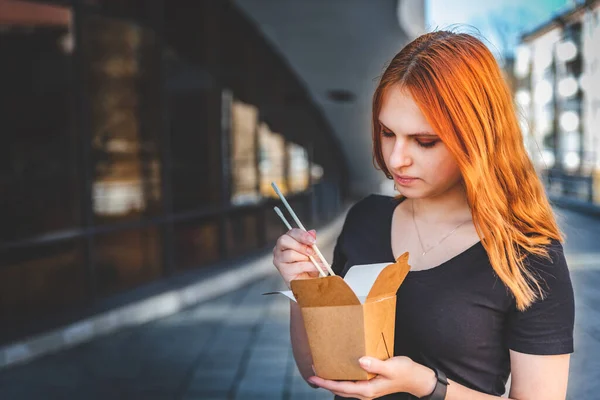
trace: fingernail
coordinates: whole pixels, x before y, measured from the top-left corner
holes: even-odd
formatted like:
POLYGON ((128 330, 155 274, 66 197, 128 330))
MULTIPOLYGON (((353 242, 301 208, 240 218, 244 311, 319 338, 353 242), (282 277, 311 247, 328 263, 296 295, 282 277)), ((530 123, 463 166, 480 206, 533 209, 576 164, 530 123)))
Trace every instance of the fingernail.
POLYGON ((307 253, 310 255, 315 255, 315 251, 310 247, 307 247, 307 253))
POLYGON ((310 236, 306 239, 308 239, 309 243, 313 243, 313 245, 316 241, 314 237, 312 236, 310 236))
POLYGON ((361 358, 360 357, 359 362, 364 368, 370 368, 371 364, 371 360, 367 358, 361 358))
POLYGON ((315 384, 315 381, 313 377, 310 377, 307 379, 311 384, 315 384))

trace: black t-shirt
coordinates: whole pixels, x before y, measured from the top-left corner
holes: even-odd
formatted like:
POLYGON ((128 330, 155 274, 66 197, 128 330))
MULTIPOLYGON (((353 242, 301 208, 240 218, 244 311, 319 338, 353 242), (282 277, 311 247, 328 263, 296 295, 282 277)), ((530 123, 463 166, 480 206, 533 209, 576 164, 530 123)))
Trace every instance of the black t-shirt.
MULTIPOLYGON (((555 241, 548 247, 551 260, 530 256, 525 263, 537 273, 546 295, 545 299, 537 302, 523 312, 518 311, 514 297, 493 270, 483 245, 479 242, 458 255, 434 268, 410 272, 397 293, 394 355, 405 355, 417 362, 427 365, 433 364, 445 372, 450 379, 477 391, 499 396, 503 394, 510 371, 509 348, 522 353, 542 355, 566 354, 573 352, 574 303, 571 282, 561 244, 555 241)), ((355 204, 348 214, 334 251, 333 270, 343 277, 352 265, 394 262, 391 246, 391 224, 393 212, 399 201, 391 197, 372 195, 355 204)), ((389 399, 415 399, 409 394, 395 394, 383 397, 389 399)))

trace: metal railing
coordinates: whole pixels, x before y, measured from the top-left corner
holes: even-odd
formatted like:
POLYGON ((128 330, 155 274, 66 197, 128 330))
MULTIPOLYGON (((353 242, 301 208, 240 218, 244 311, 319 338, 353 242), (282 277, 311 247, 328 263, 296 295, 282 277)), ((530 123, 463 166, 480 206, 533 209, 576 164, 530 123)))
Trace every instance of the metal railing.
POLYGON ((593 203, 594 201, 594 179, 592 174, 567 173, 566 171, 555 169, 552 169, 543 171, 542 175, 549 194, 555 196, 561 196, 573 198, 593 203))

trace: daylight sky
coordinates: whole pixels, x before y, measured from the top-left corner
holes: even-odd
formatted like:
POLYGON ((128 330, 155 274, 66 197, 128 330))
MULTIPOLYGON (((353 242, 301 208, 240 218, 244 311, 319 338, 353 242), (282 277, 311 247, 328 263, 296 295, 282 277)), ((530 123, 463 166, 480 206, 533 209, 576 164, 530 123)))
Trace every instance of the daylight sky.
POLYGON ((452 27, 459 23, 461 31, 475 32, 479 31, 482 36, 490 42, 489 47, 500 57, 513 54, 521 33, 529 31, 551 19, 553 15, 562 10, 568 9, 574 2, 570 0, 497 0, 493 1, 483 0, 426 0, 425 16, 427 29, 452 27))

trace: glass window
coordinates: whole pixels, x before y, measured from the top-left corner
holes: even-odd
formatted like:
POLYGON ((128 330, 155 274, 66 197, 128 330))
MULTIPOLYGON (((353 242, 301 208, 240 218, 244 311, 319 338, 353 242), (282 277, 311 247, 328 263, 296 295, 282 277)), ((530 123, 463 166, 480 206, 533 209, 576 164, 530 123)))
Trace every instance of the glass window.
POLYGON ((147 227, 149 228, 122 231, 99 235, 94 238, 95 252, 95 271, 98 293, 103 295, 131 288, 155 279, 161 276, 162 254, 162 249, 159 231, 156 227, 147 227))
POLYGON ((172 49, 168 49, 164 54, 166 75, 165 90, 168 101, 168 122, 171 152, 171 179, 173 202, 173 208, 175 212, 192 210, 218 204, 220 199, 221 167, 220 107, 221 103, 220 93, 212 90, 214 81, 211 75, 204 69, 187 61, 172 49))
POLYGON ((69 7, 40 4, 22 1, 3 2, 0 18, 0 89, 0 128, 2 136, 0 153, 0 241, 13 241, 58 230, 78 227, 81 223, 81 214, 79 144, 79 136, 76 130, 73 93, 72 53, 73 33, 71 27, 72 12, 69 7))
POLYGON ((293 143, 289 143, 287 147, 288 155, 288 177, 289 191, 292 193, 304 191, 308 189, 310 182, 310 168, 308 156, 308 152, 303 147, 293 143))
POLYGON ((219 229, 217 221, 213 220, 202 220, 200 221, 187 221, 175 224, 174 229, 175 241, 174 248, 175 264, 177 269, 187 269, 196 267, 218 261, 219 257, 219 229))
POLYGON ((259 197, 257 190, 258 176, 258 172, 256 166, 256 132, 257 126, 258 110, 255 106, 238 101, 234 101, 231 110, 232 117, 231 132, 231 157, 232 179, 232 203, 238 205, 258 202, 259 197))
POLYGON ((14 335, 27 328, 38 319, 43 318, 46 314, 58 311, 68 306, 81 305, 85 302, 87 288, 83 255, 83 240, 68 240, 62 242, 5 250, 0 253, 0 327, 0 342, 14 335))
POLYGON ((230 257, 240 256, 250 251, 257 249, 259 244, 258 236, 257 223, 258 222, 256 212, 254 209, 246 212, 237 212, 227 217, 226 222, 227 254, 230 257))
POLYGON ((264 122, 259 125, 258 133, 259 132, 260 159, 259 168, 260 168, 261 194, 264 197, 278 197, 271 186, 271 182, 275 182, 284 195, 288 193, 288 183, 286 179, 285 162, 286 164, 285 140, 282 135, 271 131, 268 125, 264 122))
POLYGON ((92 15, 82 18, 82 47, 86 61, 85 76, 87 95, 91 106, 90 115, 93 161, 92 173, 93 181, 92 193, 95 222, 101 223, 146 217, 161 214, 161 184, 158 134, 162 126, 158 92, 159 86, 159 60, 154 32, 130 22, 92 15))

